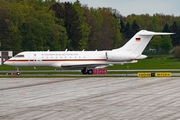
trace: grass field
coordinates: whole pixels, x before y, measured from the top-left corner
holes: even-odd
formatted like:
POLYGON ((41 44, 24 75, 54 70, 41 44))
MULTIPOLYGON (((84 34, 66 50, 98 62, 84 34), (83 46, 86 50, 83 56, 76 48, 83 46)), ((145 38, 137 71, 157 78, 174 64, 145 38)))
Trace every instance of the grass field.
MULTIPOLYGON (((107 69, 112 70, 117 70, 117 69, 119 70, 124 69, 122 70, 129 69, 180 69, 180 59, 175 59, 170 55, 152 55, 154 56, 149 56, 148 58, 141 60, 140 60, 136 63, 127 64, 121 65, 116 65, 108 67, 107 69)), ((11 66, 1 65, 0 68, 0 70, 16 70, 16 68, 11 66)), ((47 67, 36 67, 37 70, 55 70, 55 68, 47 67)), ((22 67, 19 69, 24 70, 34 70, 34 68, 32 67, 22 67)))
POLYGON ((138 61, 138 63, 134 63, 121 65, 116 65, 108 68, 111 69, 180 69, 180 59, 174 59, 173 56, 167 55, 155 55, 157 56, 153 55, 155 56, 149 56, 148 58, 141 60, 138 61))

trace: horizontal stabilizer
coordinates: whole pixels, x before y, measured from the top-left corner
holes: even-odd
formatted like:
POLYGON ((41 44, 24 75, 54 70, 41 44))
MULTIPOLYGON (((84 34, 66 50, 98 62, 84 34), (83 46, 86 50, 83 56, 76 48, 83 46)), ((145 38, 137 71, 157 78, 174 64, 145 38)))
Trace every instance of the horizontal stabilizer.
POLYGON ((154 32, 145 30, 141 30, 139 34, 141 36, 145 35, 143 36, 149 35, 153 36, 154 35, 170 35, 175 33, 171 33, 159 32, 154 32))

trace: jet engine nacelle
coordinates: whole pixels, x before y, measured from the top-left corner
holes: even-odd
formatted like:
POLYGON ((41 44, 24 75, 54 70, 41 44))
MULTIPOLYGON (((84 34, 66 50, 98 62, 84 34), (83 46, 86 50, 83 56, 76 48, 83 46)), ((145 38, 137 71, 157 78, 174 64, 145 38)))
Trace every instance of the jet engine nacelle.
POLYGON ((119 62, 124 61, 134 60, 136 58, 135 55, 126 53, 124 53, 117 51, 109 51, 107 52, 106 53, 106 59, 109 61, 115 61, 119 62))

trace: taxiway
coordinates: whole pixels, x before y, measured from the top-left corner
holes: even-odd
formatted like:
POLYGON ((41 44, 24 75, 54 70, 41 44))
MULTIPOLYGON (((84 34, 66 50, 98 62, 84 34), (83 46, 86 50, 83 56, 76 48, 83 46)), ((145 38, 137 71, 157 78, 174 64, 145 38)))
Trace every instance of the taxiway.
POLYGON ((127 77, 99 77, 97 78, 0 78, 0 120, 20 120, 20 119, 32 120, 36 119, 41 120, 106 120, 134 119, 151 120, 159 120, 180 119, 180 77, 157 77, 149 78, 127 77))

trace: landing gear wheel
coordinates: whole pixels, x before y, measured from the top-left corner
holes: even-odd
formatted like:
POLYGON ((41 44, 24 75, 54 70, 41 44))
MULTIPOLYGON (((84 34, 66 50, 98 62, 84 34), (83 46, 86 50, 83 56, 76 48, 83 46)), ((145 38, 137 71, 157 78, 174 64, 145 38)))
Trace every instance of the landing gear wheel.
POLYGON ((83 73, 81 74, 93 74, 93 70, 91 69, 84 69, 80 71, 83 73))
POLYGON ((93 70, 91 69, 90 68, 87 72, 89 73, 87 74, 93 74, 93 70))
POLYGON ((89 72, 85 69, 81 70, 82 74, 87 74, 89 72))
POLYGON ((20 75, 20 72, 17 72, 17 75, 20 75))

